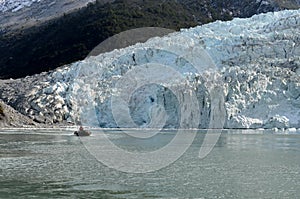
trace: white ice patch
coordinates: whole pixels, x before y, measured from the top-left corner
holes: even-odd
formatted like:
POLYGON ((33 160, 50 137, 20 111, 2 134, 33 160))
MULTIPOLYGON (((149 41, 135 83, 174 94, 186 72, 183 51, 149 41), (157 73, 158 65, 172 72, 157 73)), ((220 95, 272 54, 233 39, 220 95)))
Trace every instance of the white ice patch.
POLYGON ((9 11, 16 12, 20 10, 25 7, 30 7, 33 3, 38 2, 44 1, 42 0, 0 0, 0 12, 4 12, 9 11))

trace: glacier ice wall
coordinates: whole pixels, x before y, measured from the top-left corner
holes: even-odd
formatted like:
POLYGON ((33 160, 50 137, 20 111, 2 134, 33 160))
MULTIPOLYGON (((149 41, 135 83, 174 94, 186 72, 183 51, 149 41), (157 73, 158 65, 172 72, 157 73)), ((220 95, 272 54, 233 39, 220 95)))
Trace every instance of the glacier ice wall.
MULTIPOLYGON (((224 128, 284 128, 293 127, 300 128, 300 10, 294 10, 256 15, 248 19, 237 19, 227 22, 218 21, 213 23, 189 29, 185 29, 161 38, 152 38, 148 42, 103 54, 60 68, 52 73, 27 96, 30 102, 25 112, 33 117, 43 118, 52 115, 58 121, 64 120, 73 121, 88 120, 89 125, 105 127, 118 127, 112 115, 111 100, 116 82, 127 72, 140 65, 154 62, 171 66, 182 74, 190 86, 186 91, 190 89, 196 93, 200 114, 199 128, 208 128, 211 111, 211 106, 213 99, 209 90, 212 85, 222 83, 226 116, 224 128), (198 47, 204 48, 217 67, 212 71, 204 66, 202 71, 196 71, 194 66, 200 58, 192 51, 198 47), (175 49, 183 54, 178 55, 170 53, 175 49), (182 58, 186 52, 189 62, 182 58)), ((131 117, 138 126, 147 126, 151 121, 151 109, 154 105, 163 106, 167 114, 166 127, 170 128, 177 127, 180 116, 180 100, 173 95, 171 91, 162 86, 156 85, 148 85, 137 90, 133 93, 129 104, 131 117)), ((168 74, 160 74, 168 78, 168 74)), ((182 100, 186 96, 183 91, 182 100)))

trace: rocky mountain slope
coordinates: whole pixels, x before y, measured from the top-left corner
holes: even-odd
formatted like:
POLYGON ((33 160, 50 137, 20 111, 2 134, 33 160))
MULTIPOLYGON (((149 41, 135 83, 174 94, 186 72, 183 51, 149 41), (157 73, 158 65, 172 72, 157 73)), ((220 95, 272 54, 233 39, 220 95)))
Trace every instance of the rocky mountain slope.
POLYGON ((62 0, 58 1, 54 0, 0 0, 0 22, 2 31, 11 29, 14 30, 21 28, 34 26, 48 20, 61 16, 65 13, 68 13, 75 10, 86 6, 89 2, 93 2, 95 0, 62 0))
POLYGON ((2 11, 0 15, 0 78, 18 78, 50 70, 60 66, 84 59, 86 56, 94 47, 107 38, 120 32, 134 28, 145 27, 162 27, 177 30, 211 22, 218 20, 230 20, 234 17, 249 17, 255 14, 264 12, 281 10, 287 8, 294 9, 299 8, 299 0, 287 0, 283 1, 277 0, 245 0, 241 1, 225 0, 169 0, 165 1, 149 0, 119 0, 115 1, 99 0, 86 6, 91 0, 64 0, 60 1, 46 0, 20 0, 16 1, 6 0, 0 3, 2 11))
MULTIPOLYGON (((163 63, 179 71, 186 80, 181 82, 188 85, 177 100, 169 89, 156 85, 150 85, 135 92, 129 103, 131 117, 138 126, 146 126, 151 123, 150 110, 157 106, 165 108, 168 118, 164 127, 178 127, 180 101, 186 99, 185 95, 190 92, 196 92, 197 99, 201 116, 198 127, 205 128, 209 126, 214 100, 219 99, 220 94, 224 93, 224 102, 220 103, 225 109, 225 128, 300 128, 300 25, 300 10, 294 10, 257 15, 247 19, 237 19, 227 22, 216 22, 170 34, 162 38, 154 38, 143 44, 139 44, 123 49, 110 52, 62 67, 52 72, 16 80, 2 80, 0 86, 0 97, 8 104, 14 107, 23 114, 42 123, 59 123, 65 121, 84 121, 91 125, 103 127, 118 127, 112 112, 111 100, 117 83, 127 71, 137 70, 140 65, 155 63, 163 63), (214 70, 195 71, 192 66, 201 65, 197 57, 198 47, 204 48, 216 65, 214 70), (218 95, 210 93, 210 87, 215 86, 222 88, 218 95), (184 61, 185 54, 192 62, 184 61), (174 54, 172 50, 179 50, 180 54, 174 54), (191 58, 187 54, 196 53, 191 58), (166 50, 154 50, 158 48, 166 50)), ((167 77, 169 75, 164 73, 157 76, 167 77)))
POLYGON ((0 128, 7 127, 38 127, 39 125, 29 118, 21 114, 15 110, 11 107, 7 105, 1 100, 0 101, 0 128))

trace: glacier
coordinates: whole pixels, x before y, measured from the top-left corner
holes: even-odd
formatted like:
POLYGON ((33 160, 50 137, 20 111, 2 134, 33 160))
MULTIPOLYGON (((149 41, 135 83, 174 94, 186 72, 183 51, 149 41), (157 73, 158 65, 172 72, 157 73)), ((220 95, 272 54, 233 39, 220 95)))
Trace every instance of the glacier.
POLYGON ((36 3, 43 1, 41 0, 0 0, 0 12, 8 12, 6 11, 17 12, 19 10, 20 10, 25 7, 30 7, 32 4, 38 2, 36 3))
MULTIPOLYGON (((224 22, 220 21, 188 29, 184 29, 161 38, 152 38, 145 43, 141 43, 122 49, 98 55, 57 69, 49 73, 44 73, 38 76, 28 77, 26 81, 33 82, 21 100, 3 92, 1 97, 12 104, 23 100, 23 106, 17 110, 39 122, 79 122, 92 126, 111 128, 120 127, 119 123, 114 118, 112 107, 112 99, 116 92, 116 85, 129 71, 137 69, 141 65, 150 66, 151 62, 169 66, 180 73, 183 79, 178 84, 182 87, 175 96, 167 81, 162 85, 151 84, 142 86, 131 92, 131 96, 127 99, 128 105, 128 111, 115 105, 114 109, 127 111, 134 122, 121 127, 129 128, 144 127, 161 127, 161 123, 152 118, 153 111, 160 115, 165 128, 180 128, 181 102, 187 103, 199 109, 199 117, 190 118, 199 120, 197 128, 209 128, 211 121, 212 107, 220 102, 224 109, 224 123, 221 128, 235 129, 280 128, 300 128, 300 10, 288 10, 257 15, 247 19, 236 18, 232 21, 224 22), (197 48, 203 49, 214 63, 214 67, 205 67, 195 70, 195 65, 203 65, 197 53, 197 48), (197 101, 183 101, 188 98, 189 92, 195 92, 197 101), (217 87, 218 93, 212 95, 211 89, 217 87)), ((169 74, 161 73, 161 79, 173 79, 169 74)))

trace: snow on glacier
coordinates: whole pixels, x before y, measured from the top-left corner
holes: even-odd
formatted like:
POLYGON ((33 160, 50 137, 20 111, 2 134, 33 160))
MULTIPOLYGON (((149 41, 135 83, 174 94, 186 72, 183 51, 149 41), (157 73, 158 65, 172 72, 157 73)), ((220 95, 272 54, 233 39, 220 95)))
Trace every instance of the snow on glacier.
MULTIPOLYGON (((60 6, 63 10, 60 12, 66 12, 72 8, 80 7, 81 4, 86 5, 90 2, 94 2, 96 0, 64 0, 60 1, 54 0, 0 0, 0 15, 2 11, 2 13, 13 12, 13 13, 26 8, 30 8, 30 11, 32 6, 35 6, 34 11, 38 11, 40 9, 44 10, 45 9, 49 9, 51 10, 53 5, 57 5, 53 7, 55 7, 60 6)), ((32 15, 31 11, 29 14, 31 13, 32 15)))
POLYGON ((0 12, 4 12, 8 11, 17 12, 19 10, 20 10, 25 7, 30 7, 33 3, 37 2, 41 2, 43 0, 0 0, 0 12))
MULTIPOLYGON (((209 91, 210 86, 221 83, 225 97, 225 102, 224 106, 226 110, 225 128, 300 128, 300 10, 294 10, 256 15, 248 19, 241 19, 237 18, 228 22, 219 21, 205 25, 183 30, 161 38, 152 38, 148 42, 134 45, 124 49, 116 50, 80 61, 54 71, 42 84, 30 99, 33 107, 29 107, 27 112, 34 116, 37 108, 44 111, 42 115, 54 114, 57 118, 73 121, 80 120, 87 117, 93 121, 93 125, 104 127, 118 127, 113 118, 110 101, 115 84, 125 73, 141 64, 157 62, 171 66, 185 75, 187 81, 194 88, 186 88, 196 92, 201 113, 200 129, 209 127, 212 100, 209 91), (193 54, 195 48, 202 47, 210 56, 216 65, 217 70, 206 72, 210 69, 204 67, 202 71, 195 71, 193 65, 197 64, 197 55, 193 54), (174 50, 183 54, 177 55, 171 54, 174 50), (190 62, 181 59, 186 54, 190 62), (57 106, 54 113, 52 107, 57 106), (167 49, 165 51, 152 49, 167 49), (101 72, 102 76, 98 76, 101 72)), ((168 116, 166 127, 178 127, 178 102, 170 90, 160 86, 151 85, 146 89, 140 88, 133 96, 131 102, 131 115, 135 123, 141 126, 149 124, 149 110, 153 105, 153 100, 160 105, 164 104, 168 116)))

